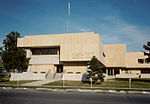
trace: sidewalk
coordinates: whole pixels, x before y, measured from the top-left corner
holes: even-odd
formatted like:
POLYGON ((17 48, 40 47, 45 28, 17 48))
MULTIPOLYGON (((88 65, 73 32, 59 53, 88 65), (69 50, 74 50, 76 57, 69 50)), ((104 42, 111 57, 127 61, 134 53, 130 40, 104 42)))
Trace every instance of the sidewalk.
POLYGON ((45 80, 39 81, 28 83, 22 84, 22 86, 40 86, 44 84, 46 84, 52 82, 58 81, 62 79, 47 79, 45 80))

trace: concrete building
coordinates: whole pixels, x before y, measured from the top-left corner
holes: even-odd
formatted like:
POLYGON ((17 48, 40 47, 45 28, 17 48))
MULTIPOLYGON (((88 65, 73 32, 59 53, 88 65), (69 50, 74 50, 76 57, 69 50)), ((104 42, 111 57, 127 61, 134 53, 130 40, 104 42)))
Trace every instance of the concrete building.
POLYGON ((95 55, 106 68, 106 70, 104 71, 106 78, 125 77, 150 77, 149 72, 150 74, 150 63, 145 63, 143 60, 146 58, 143 53, 139 52, 126 52, 126 46, 125 44, 113 45, 103 45, 101 40, 99 36, 99 34, 95 34, 92 32, 89 32, 85 33, 72 33, 64 34, 44 35, 40 35, 26 36, 23 38, 18 38, 18 41, 17 46, 23 48, 25 48, 27 52, 27 58, 29 58, 30 59, 29 64, 29 68, 28 66, 27 72, 20 74, 13 73, 11 80, 16 80, 17 77, 21 79, 34 80, 39 80, 55 78, 62 78, 62 77, 66 80, 86 80, 87 64, 91 59, 95 55))
POLYGON ((122 44, 118 45, 104 45, 106 54, 106 75, 108 75, 108 78, 150 78, 150 63, 148 63, 145 61, 143 61, 147 58, 146 55, 145 57, 143 52, 126 52, 126 44, 122 44))

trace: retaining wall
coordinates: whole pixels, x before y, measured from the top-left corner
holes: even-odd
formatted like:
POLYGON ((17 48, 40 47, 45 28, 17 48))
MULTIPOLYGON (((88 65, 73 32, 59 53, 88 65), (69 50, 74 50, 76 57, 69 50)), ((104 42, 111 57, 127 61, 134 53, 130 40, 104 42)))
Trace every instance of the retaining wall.
POLYGON ((45 80, 45 73, 30 73, 24 72, 22 73, 11 73, 11 78, 10 79, 11 81, 22 80, 45 80))

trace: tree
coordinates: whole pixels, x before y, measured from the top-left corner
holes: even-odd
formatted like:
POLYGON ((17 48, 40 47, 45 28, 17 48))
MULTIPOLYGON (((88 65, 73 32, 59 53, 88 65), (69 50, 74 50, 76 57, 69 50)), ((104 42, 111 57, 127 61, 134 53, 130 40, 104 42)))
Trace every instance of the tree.
POLYGON ((28 66, 28 61, 30 60, 26 58, 26 53, 24 49, 20 48, 17 47, 17 38, 20 38, 20 33, 16 32, 12 32, 10 33, 5 37, 7 38, 3 40, 3 47, 1 48, 1 52, 2 56, 1 56, 3 63, 3 64, 7 71, 15 72, 15 69, 17 69, 22 72, 25 68, 26 70, 28 66))
POLYGON ((146 58, 147 63, 149 63, 150 61, 150 42, 147 42, 147 45, 143 45, 143 48, 149 52, 144 52, 144 55, 148 56, 148 58, 146 58))
POLYGON ((88 79, 92 78, 92 82, 95 83, 102 81, 103 81, 104 76, 103 75, 103 71, 102 70, 106 67, 94 56, 93 56, 89 64, 88 70, 87 73, 87 79, 88 79))
POLYGON ((4 71, 4 67, 0 58, 0 73, 3 69, 4 71))

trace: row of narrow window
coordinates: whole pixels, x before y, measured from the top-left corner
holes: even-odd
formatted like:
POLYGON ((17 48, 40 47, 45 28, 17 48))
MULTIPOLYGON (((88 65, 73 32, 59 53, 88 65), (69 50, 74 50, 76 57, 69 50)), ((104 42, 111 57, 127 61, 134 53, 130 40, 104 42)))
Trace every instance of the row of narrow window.
POLYGON ((145 63, 150 63, 150 60, 146 59, 138 59, 138 63, 142 64, 145 63))
POLYGON ((49 48, 45 49, 32 49, 32 54, 35 55, 57 55, 57 48, 49 48))
POLYGON ((141 72, 143 74, 150 73, 150 70, 148 69, 142 69, 141 72))

